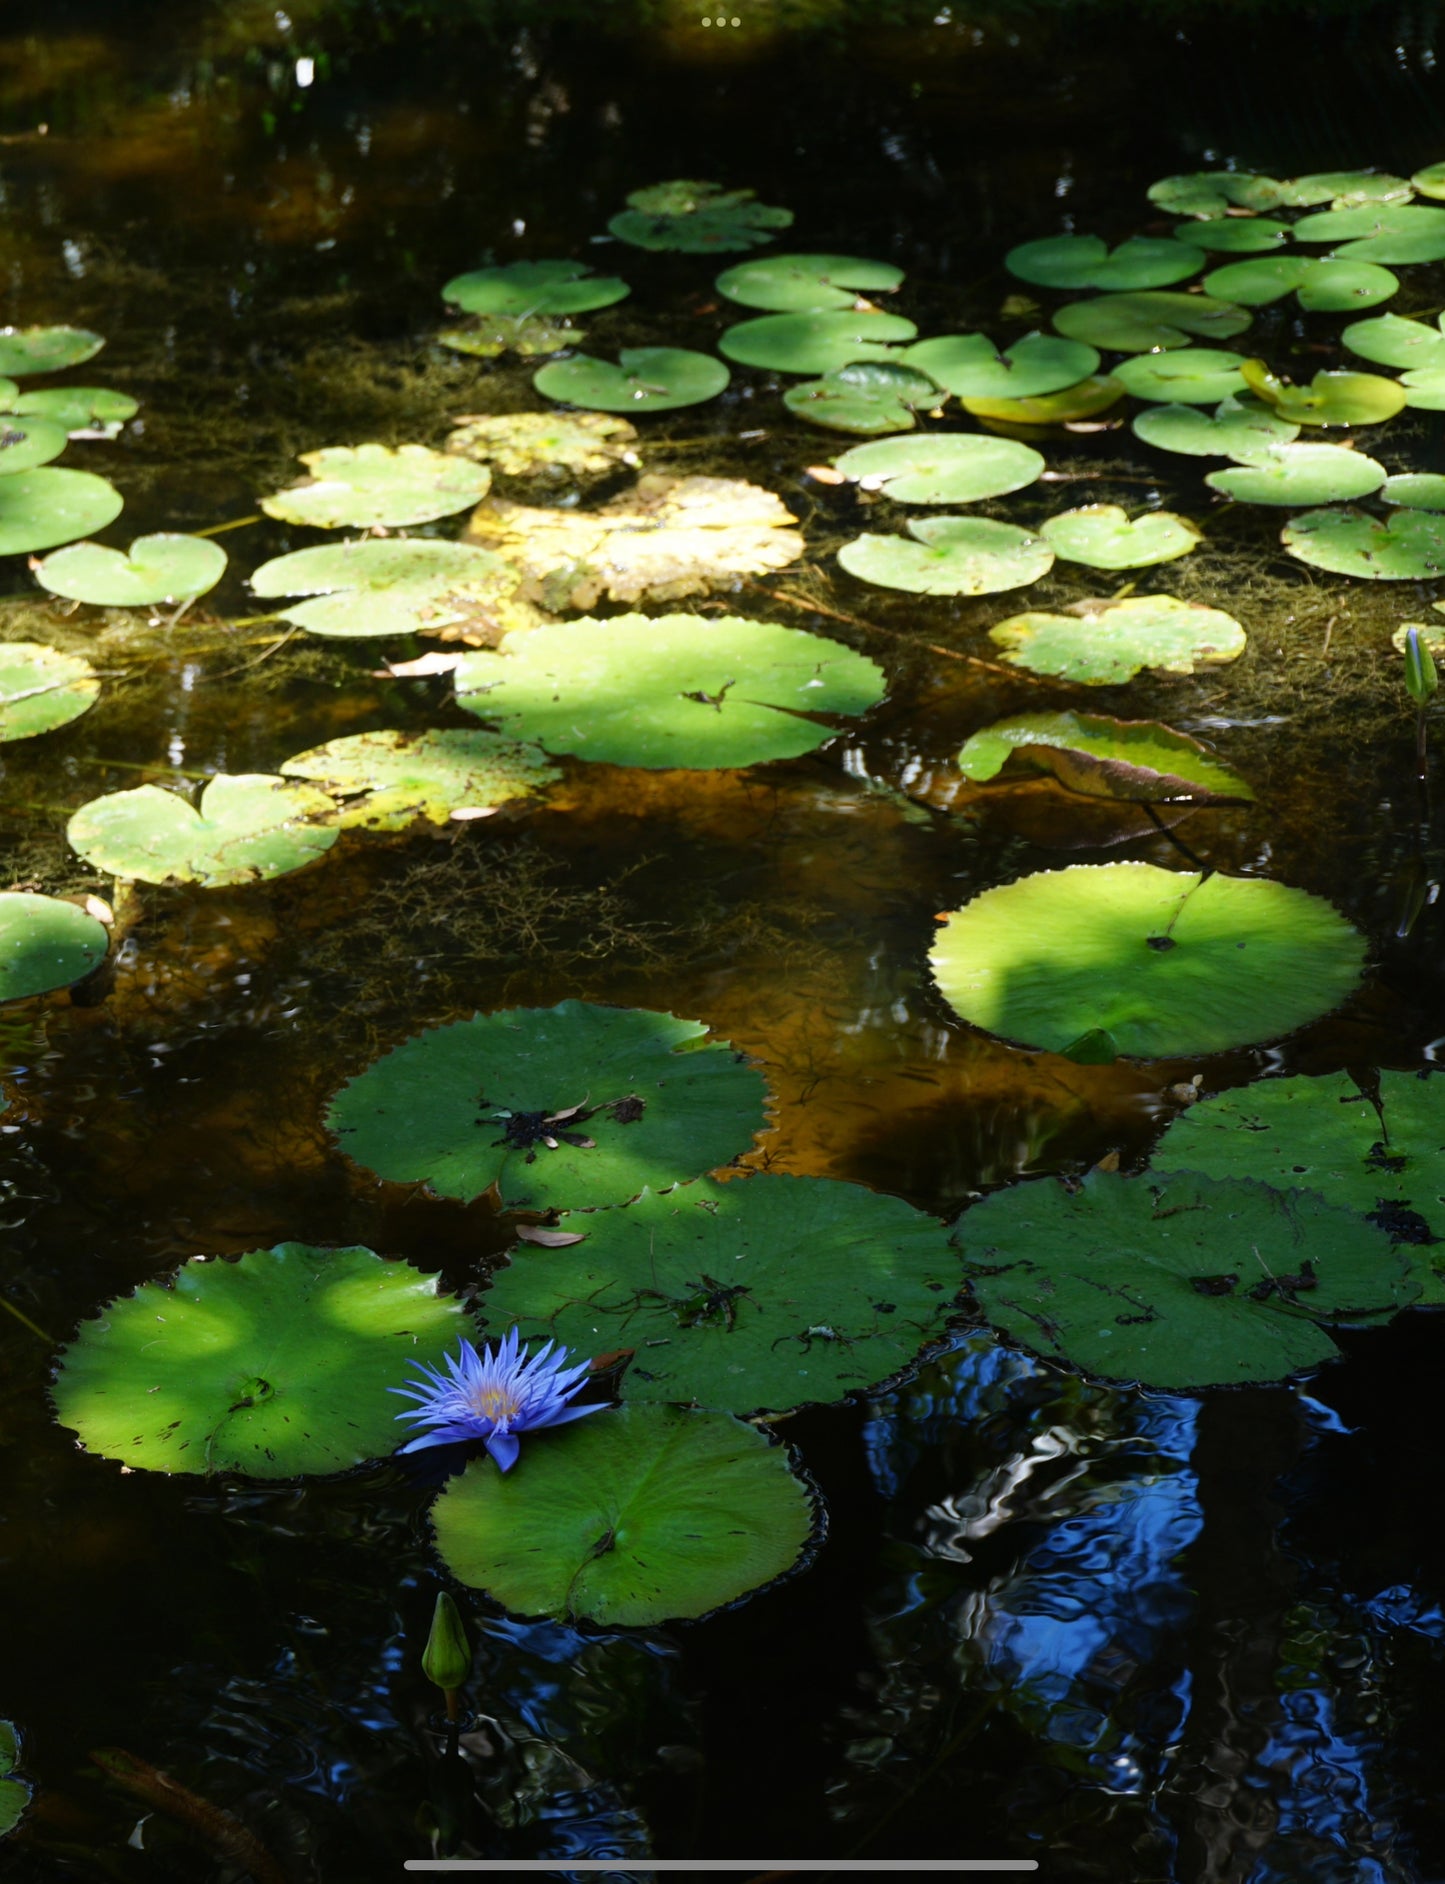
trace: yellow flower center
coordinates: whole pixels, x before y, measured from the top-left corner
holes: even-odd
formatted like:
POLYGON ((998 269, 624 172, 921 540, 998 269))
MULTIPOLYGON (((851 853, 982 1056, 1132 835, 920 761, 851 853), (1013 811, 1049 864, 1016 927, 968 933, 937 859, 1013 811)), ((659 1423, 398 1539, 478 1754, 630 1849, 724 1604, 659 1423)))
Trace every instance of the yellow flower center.
POLYGON ((491 1386, 474 1392, 471 1397, 471 1405, 477 1413, 495 1422, 508 1421, 519 1412, 519 1404, 515 1395, 504 1386, 491 1386))

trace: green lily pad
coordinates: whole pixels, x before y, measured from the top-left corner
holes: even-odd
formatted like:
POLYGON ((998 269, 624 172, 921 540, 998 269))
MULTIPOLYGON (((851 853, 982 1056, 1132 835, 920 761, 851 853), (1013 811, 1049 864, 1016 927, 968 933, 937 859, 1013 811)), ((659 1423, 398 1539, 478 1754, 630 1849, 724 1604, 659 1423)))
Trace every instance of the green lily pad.
POLYGON ((409 1361, 440 1364, 446 1347, 471 1325, 456 1301, 438 1298, 436 1278, 358 1247, 330 1250, 289 1242, 229 1260, 195 1258, 164 1283, 152 1282, 112 1302, 64 1350, 52 1393, 59 1423, 77 1432, 86 1449, 132 1467, 178 1473, 235 1472, 262 1479, 341 1471, 396 1449, 396 1405, 387 1388, 404 1383, 409 1361))
POLYGON ((907 347, 899 357, 906 364, 923 371, 949 392, 964 400, 1018 400, 1063 391, 1094 375, 1100 362, 1097 350, 1082 343, 1033 332, 1000 352, 986 334, 976 333, 929 338, 907 347))
POLYGON ((1141 354, 1118 364, 1113 374, 1133 396, 1142 399, 1186 405, 1214 404, 1244 389, 1244 381, 1239 371, 1243 356, 1213 348, 1184 348, 1153 354, 1141 354))
POLYGON ((64 428, 43 417, 28 418, 4 412, 0 414, 0 476, 21 472, 48 463, 62 453, 68 441, 68 434, 64 428))
POLYGON ((1213 757, 1200 743, 1157 722, 1131 721, 1068 711, 1018 715, 995 723, 971 735, 957 759, 962 774, 975 781, 988 781, 1004 773, 1048 772, 1071 790, 1091 796, 1136 802, 1206 805, 1252 801, 1255 795, 1248 783, 1213 757))
POLYGON ((871 435, 907 430, 916 425, 915 410, 936 407, 948 396, 929 376, 888 360, 855 362, 823 377, 787 388, 782 398, 790 411, 810 422, 848 433, 871 435))
POLYGON ((1262 360, 1245 360, 1241 370, 1252 392, 1285 420, 1308 426, 1357 426, 1381 423, 1397 414, 1405 403, 1405 394, 1398 382, 1376 375, 1342 371, 1322 371, 1306 386, 1295 386, 1269 372, 1262 360))
POLYGON ((585 336, 584 330, 567 321, 538 315, 489 314, 476 316, 459 325, 452 325, 438 331, 437 338, 442 345, 471 357, 493 359, 510 352, 526 358, 550 355, 578 345, 585 336))
POLYGON ((726 328, 719 342, 719 351, 738 364, 775 371, 813 376, 826 375, 857 361, 895 358, 895 343, 912 340, 918 334, 915 324, 899 316, 871 311, 827 310, 818 312, 768 314, 726 328))
POLYGON ((564 1228, 585 1233, 576 1246, 538 1252, 520 1247, 489 1285, 482 1312, 495 1325, 517 1321, 524 1341, 551 1339, 580 1352, 636 1350, 618 1390, 626 1402, 665 1402, 742 1413, 831 1401, 878 1384, 912 1362, 924 1345, 943 1334, 958 1280, 943 1225, 897 1198, 827 1178, 764 1175, 720 1184, 700 1180, 658 1196, 646 1191, 625 1210, 564 1218, 564 1228))
POLYGON ((713 356, 689 349, 648 347, 622 350, 617 365, 584 354, 544 366, 534 375, 533 383, 539 393, 562 402, 612 413, 670 410, 702 403, 717 396, 728 385, 729 369, 713 356))
POLYGON ((841 547, 837 560, 848 573, 866 582, 914 593, 940 595, 980 595, 1000 592, 1032 583, 1051 569, 1055 552, 1043 537, 1001 522, 966 516, 943 516, 910 521, 910 536, 864 534, 841 547))
POLYGON ((615 764, 657 768, 740 767, 808 753, 835 737, 835 728, 808 715, 864 713, 884 696, 883 673, 871 660, 840 643, 802 631, 736 617, 706 618, 684 614, 650 617, 634 615, 549 624, 509 643, 503 653, 465 656, 455 673, 458 705, 552 751, 615 764))
POLYGON ((1274 505, 1322 504, 1357 499, 1380 489, 1386 482, 1385 468, 1364 454, 1338 446, 1309 442, 1284 444, 1270 449, 1251 450, 1246 463, 1208 474, 1204 481, 1213 489, 1237 501, 1274 505))
POLYGON ((15 1828, 29 1801, 32 1792, 28 1782, 15 1776, 20 1754, 19 1737, 12 1723, 0 1718, 0 1839, 15 1828))
POLYGON ((1231 207, 1264 210, 1280 205, 1284 186, 1275 179, 1247 172, 1207 171, 1166 177, 1151 185, 1147 193, 1149 200, 1165 210, 1176 214, 1208 218, 1223 218, 1231 207))
POLYGON ((438 1550, 451 1573, 515 1614, 591 1622, 606 1628, 654 1626, 670 1619, 694 1618, 730 1604, 786 1573, 798 1562, 815 1528, 809 1492, 790 1468, 787 1453, 754 1428, 726 1414, 687 1412, 671 1407, 624 1407, 530 1440, 520 1468, 504 1476, 483 1459, 474 1461, 442 1492, 431 1512, 438 1550))
POLYGON ((0 891, 0 1002, 20 999, 69 986, 83 979, 105 959, 109 945, 109 933, 103 924, 72 903, 30 892, 0 891))
POLYGON ((19 328, 0 326, 0 374, 16 377, 55 371, 82 363, 97 354, 105 343, 103 338, 87 330, 62 325, 58 326, 19 328))
POLYGON ((48 591, 71 600, 103 606, 134 607, 191 600, 212 588, 220 579, 227 562, 226 552, 211 539, 180 533, 161 533, 137 538, 126 553, 84 541, 55 551, 34 569, 36 580, 48 591))
POLYGON ((451 515, 478 502, 490 488, 491 474, 486 467, 415 444, 393 448, 374 443, 353 447, 333 447, 299 455, 312 476, 304 483, 260 499, 261 510, 278 520, 325 529, 393 527, 420 523, 451 515))
POLYGON ((1270 305, 1293 292, 1304 311, 1346 312, 1379 304, 1398 291, 1399 281, 1390 271, 1364 260, 1275 255, 1255 257, 1215 269, 1203 279, 1206 292, 1251 307, 1270 305))
POLYGON ((1150 566, 1189 554, 1203 538, 1203 533, 1188 520, 1166 511, 1149 511, 1132 520, 1118 505, 1094 504, 1060 513, 1042 523, 1040 532, 1059 558, 1097 568, 1122 569, 1150 566))
POLYGON ((736 252, 752 249, 774 240, 776 231, 790 226, 794 218, 790 210, 757 202, 752 190, 730 190, 709 181, 675 180, 632 192, 627 198, 628 209, 610 218, 607 229, 617 238, 644 249, 698 253, 736 252))
POLYGON ((1438 512, 1445 511, 1445 475, 1434 473, 1404 473, 1388 477, 1379 491, 1383 501, 1421 511, 1438 512))
POLYGON ((374 732, 344 736, 290 758, 281 767, 284 776, 308 781, 340 801, 335 820, 340 826, 400 831, 421 817, 439 825, 455 817, 476 816, 542 788, 561 775, 535 747, 524 746, 483 729, 432 731, 411 734, 385 729, 374 732))
POLYGON ((1375 265, 1396 265, 1428 262, 1445 258, 1445 209, 1408 205, 1385 204, 1327 211, 1303 218, 1293 226, 1296 240, 1302 242, 1327 242, 1335 246, 1335 257, 1375 265))
POLYGON ((1251 323, 1250 313, 1242 307, 1206 294, 1147 291, 1105 295, 1069 304, 1054 313, 1054 325, 1060 334, 1099 348, 1128 353, 1140 353, 1186 347, 1190 336, 1211 340, 1228 339, 1244 331, 1251 323))
POLYGON ((1259 253, 1274 251, 1286 245, 1290 239, 1291 225, 1264 217, 1232 217, 1221 215, 1181 224, 1172 232, 1174 240, 1191 247, 1214 252, 1259 253))
POLYGON ((1128 291, 1166 287, 1198 273, 1204 261, 1197 251, 1168 238, 1133 237, 1111 251, 1103 240, 1091 235, 1066 234, 1018 245, 1005 254, 1005 267, 1015 276, 1030 283, 1057 289, 1095 288, 1128 291))
POLYGON ((197 808, 176 794, 151 784, 104 796, 82 806, 70 819, 66 836, 72 848, 98 870, 151 882, 194 881, 209 888, 265 880, 299 869, 330 848, 339 833, 316 822, 330 816, 332 801, 317 789, 267 774, 219 775, 208 780, 197 808))
POLYGON ((1418 1292, 1400 1255, 1348 1214, 1305 1194, 1184 1174, 1166 1181, 1094 1171, 1073 1188, 1051 1179, 999 1191, 966 1211, 957 1228, 975 1294, 990 1321, 1037 1352, 1087 1373, 1171 1392, 1280 1379, 1338 1357, 1327 1326, 1405 1307, 1418 1292))
POLYGON ((1412 409, 1445 410, 1445 360, 1438 366, 1413 369, 1404 373, 1402 377, 1405 404, 1412 409))
POLYGON ((1369 205, 1404 203, 1410 199, 1413 185, 1406 180, 1390 174, 1367 171, 1341 171, 1306 175, 1281 185, 1278 200, 1281 206, 1306 207, 1328 202, 1338 211, 1369 205))
POLYGON ((1372 580, 1420 580, 1445 574, 1445 519, 1430 513, 1405 508, 1382 520, 1356 510, 1317 509, 1291 519, 1280 537, 1288 553, 1313 567, 1372 580))
POLYGON ((315 597, 280 610, 282 618, 317 635, 346 638, 366 638, 443 630, 492 605, 502 606, 518 585, 518 574, 503 559, 470 544, 438 539, 391 537, 313 546, 266 562, 254 574, 251 585, 257 596, 267 600, 298 594, 315 597))
POLYGON ((1154 407, 1135 415, 1131 429, 1141 440, 1160 449, 1196 456, 1214 456, 1248 460, 1260 451, 1293 442, 1301 428, 1255 399, 1229 399, 1220 403, 1211 419, 1187 403, 1154 407))
POLYGON ((594 276, 588 264, 566 260, 523 261, 471 271, 451 278, 441 290, 443 300, 469 313, 513 317, 568 315, 608 307, 626 298, 630 291, 627 283, 618 278, 594 276))
POLYGON ((100 682, 88 661, 45 645, 28 642, 0 642, 0 743, 29 738, 70 723, 92 706, 100 691, 100 682))
POLYGON ((903 503, 967 503, 1015 491, 1035 482, 1045 468, 1045 458, 1030 447, 1015 441, 972 434, 934 432, 922 437, 889 439, 854 447, 833 460, 833 465, 849 479, 903 503))
POLYGON ((1363 967, 1366 942, 1324 899, 1270 880, 1172 872, 1144 863, 1117 863, 1036 874, 985 892, 949 915, 929 958, 943 996, 964 1020, 1010 1041, 1063 1054, 1105 1038, 1108 1051, 1087 1057, 1165 1058, 1208 1054, 1279 1038, 1323 1016, 1354 991, 1363 967))
POLYGON ((764 1077, 722 1041, 705 1042, 706 1024, 663 1013, 566 1001, 551 1009, 517 1009, 482 1015, 423 1032, 387 1053, 339 1091, 325 1119, 351 1159, 393 1182, 423 1182, 440 1195, 472 1200, 496 1186, 503 1209, 587 1208, 624 1203, 649 1186, 656 1191, 716 1169, 746 1152, 766 1124, 764 1077))
POLYGON ((23 417, 43 418, 62 428, 69 436, 114 438, 139 409, 138 402, 129 395, 106 388, 64 386, 7 395, 0 399, 4 412, 13 412, 23 417))
POLYGON ((1438 324, 1388 314, 1353 323, 1344 329, 1341 338, 1350 351, 1373 363, 1398 368, 1445 367, 1445 333, 1438 324))
POLYGON ((1434 164, 1416 172, 1410 180, 1411 185, 1417 193, 1434 199, 1445 197, 1445 164, 1434 164))
POLYGON ((863 294, 894 292, 904 279, 903 270, 893 265, 855 257, 826 254, 781 254, 753 258, 729 268, 717 277, 715 287, 725 298, 748 307, 787 312, 853 308, 863 294))
POLYGON ((1217 1094, 1189 1108, 1171 1126, 1156 1149, 1154 1167, 1164 1172, 1186 1170, 1212 1177, 1233 1176, 1316 1193, 1331 1205, 1368 1217, 1399 1243, 1418 1247, 1413 1266, 1427 1303, 1445 1302, 1445 1110, 1437 1078, 1386 1070, 1378 1074, 1375 1103, 1346 1075, 1268 1079, 1244 1089, 1217 1094), (1439 1243, 1441 1256, 1425 1253, 1439 1243))
POLYGON ((118 516, 124 504, 120 493, 106 480, 91 473, 46 466, 0 478, 0 556, 52 548, 102 529, 118 516))
POLYGON ((1056 393, 1012 398, 989 399, 969 398, 960 402, 969 414, 990 423, 1026 426, 1065 424, 1090 419, 1114 406, 1124 395, 1125 389, 1120 381, 1110 376, 1092 376, 1056 393))
POLYGON ((1013 665, 1089 685, 1122 683, 1146 667, 1167 673, 1190 674, 1198 667, 1226 663, 1243 652, 1247 640, 1240 624, 1222 611, 1161 594, 1086 602, 1067 614, 1032 612, 1008 618, 990 630, 990 637, 1003 651, 1003 659, 1013 665))
POLYGON ((637 431, 626 419, 598 412, 561 413, 549 410, 465 417, 447 438, 445 450, 492 465, 501 472, 518 477, 561 475, 576 477, 602 475, 624 465, 637 467, 637 431))

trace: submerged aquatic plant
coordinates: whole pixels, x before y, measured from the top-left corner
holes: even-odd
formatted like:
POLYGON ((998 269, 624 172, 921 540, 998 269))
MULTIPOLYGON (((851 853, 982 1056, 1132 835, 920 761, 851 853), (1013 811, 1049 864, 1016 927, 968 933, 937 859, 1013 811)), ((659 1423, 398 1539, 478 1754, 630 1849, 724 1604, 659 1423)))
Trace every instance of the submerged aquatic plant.
POLYGON ((404 1453, 439 1445, 479 1439, 502 1471, 509 1471, 521 1451, 517 1434, 562 1424, 604 1409, 602 1405, 570 1406, 566 1403, 580 1387, 590 1368, 587 1361, 565 1369, 569 1351, 549 1341, 533 1355, 520 1346, 515 1325, 495 1348, 485 1354, 465 1338, 459 1342, 457 1357, 444 1356, 448 1376, 418 1360, 411 1363, 426 1383, 388 1389, 415 1399, 419 1406, 395 1416, 429 1428, 398 1449, 404 1453))

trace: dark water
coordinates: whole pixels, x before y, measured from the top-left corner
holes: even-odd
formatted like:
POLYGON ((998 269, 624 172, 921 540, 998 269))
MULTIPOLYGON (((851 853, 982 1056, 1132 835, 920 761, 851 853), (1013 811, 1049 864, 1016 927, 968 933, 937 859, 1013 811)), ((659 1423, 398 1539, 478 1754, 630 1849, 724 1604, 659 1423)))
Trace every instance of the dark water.
MULTIPOLYGON (((1086 1068, 975 1036, 944 1009, 923 968, 935 912, 1032 869, 1118 857, 1177 862, 1157 835, 1103 851, 1055 793, 1008 815, 941 793, 961 737, 1038 694, 977 661, 997 608, 865 591, 831 560, 865 507, 800 475, 839 446, 788 419, 767 375, 739 372, 722 402, 650 422, 648 466, 743 475, 782 493, 808 527, 808 561, 727 606, 839 635, 886 665, 888 703, 817 757, 732 775, 637 775, 577 766, 547 804, 443 835, 344 840, 315 871, 239 892, 142 891, 114 990, 101 1006, 25 1003, 0 1013, 0 1293, 23 1318, 0 1314, 0 1714, 19 1723, 37 1804, 0 1861, 19 1879, 227 1880, 234 1862, 101 1779, 88 1750, 119 1745, 244 1819, 297 1880, 396 1878, 435 1822, 469 1814, 466 1849, 494 1856, 1036 1856, 1046 1878, 1398 1884, 1445 1875, 1437 1776, 1445 1568, 1435 1539, 1441 1322, 1425 1313, 1344 1341, 1342 1361, 1302 1385, 1192 1399, 1100 1389, 971 1332, 896 1392, 787 1423, 832 1512, 829 1537, 804 1575, 707 1624, 611 1636, 510 1620, 468 1598, 478 1655, 469 1801, 450 1792, 419 1657, 438 1582, 419 1489, 393 1465, 300 1489, 121 1474, 49 1422, 44 1394, 54 1349, 95 1306, 195 1253, 355 1241, 474 1283, 507 1240, 489 1214, 378 1185, 341 1159, 320 1126, 321 1103, 383 1045, 463 1012, 579 997, 697 1014, 765 1064, 779 1109, 758 1161, 867 1183, 943 1214, 1015 1176, 1142 1159, 1195 1070, 1213 1089, 1272 1071, 1425 1064, 1445 1027, 1438 909, 1394 935, 1419 841, 1410 745, 1386 632, 1436 593, 1369 595, 1283 561, 1272 515, 1229 513, 1169 586, 1240 613, 1253 645, 1232 669, 1099 694, 1100 707, 1202 731, 1259 787, 1259 805, 1184 826, 1212 859, 1330 896, 1372 939, 1374 974, 1345 1012, 1274 1049, 1193 1062, 1086 1068)), ((598 353, 643 340, 712 347, 722 325, 707 261, 588 246, 629 189, 669 175, 719 177, 794 208, 796 247, 880 255, 906 267, 914 317, 985 325, 1008 290, 1003 249, 1075 222, 1114 238, 1144 225, 1152 177, 1229 158, 1283 174, 1371 162, 1406 173, 1445 154, 1433 8, 1326 15, 1019 13, 794 33, 753 7, 735 39, 700 34, 688 9, 511 22, 458 9, 162 5, 9 9, 0 23, 0 322, 72 321, 105 333, 106 353, 74 376, 133 391, 143 422, 67 457, 115 480, 127 509, 104 540, 247 518, 306 448, 367 440, 440 444, 453 414, 531 406, 528 369, 480 364, 437 347, 438 284, 481 259, 580 253, 622 268, 634 296, 586 323, 598 353)), ((256 769, 345 731, 467 724, 438 682, 376 679, 375 645, 329 646, 252 624, 245 573, 310 536, 263 520, 221 537, 234 559, 225 585, 175 631, 38 602, 21 558, 3 566, 0 633, 89 649, 111 683, 92 714, 0 760, 0 847, 8 884, 107 890, 63 845, 64 816, 102 790, 256 769)), ((1140 502, 1180 474, 1123 434, 1048 446, 1092 499, 1140 502)), ((1313 371, 1322 329, 1259 317, 1276 358, 1313 371)), ((1422 467, 1445 459, 1432 413, 1394 429, 1422 467)), ((1401 312, 1439 309, 1445 270, 1413 270, 1401 312)), ((1090 586, 1058 571, 1029 597, 1046 607, 1090 586)))

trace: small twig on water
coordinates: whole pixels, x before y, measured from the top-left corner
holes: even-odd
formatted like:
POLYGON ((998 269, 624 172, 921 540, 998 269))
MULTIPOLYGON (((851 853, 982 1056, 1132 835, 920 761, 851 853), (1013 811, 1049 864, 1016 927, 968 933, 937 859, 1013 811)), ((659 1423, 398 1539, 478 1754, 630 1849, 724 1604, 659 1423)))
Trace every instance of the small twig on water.
POLYGON ((58 1343, 3 1295, 0 1295, 0 1304, 18 1321, 50 1347, 56 1347, 58 1343))
POLYGON ((254 513, 244 517, 189 533, 201 537, 211 537, 260 522, 262 518, 262 513, 254 513))
POLYGON ((1012 680, 1041 684, 1048 682, 1049 678, 944 647, 938 644, 917 641, 906 633, 852 616, 810 599, 766 588, 754 582, 759 593, 790 606, 821 615, 867 631, 903 641, 907 644, 955 661, 978 666, 1012 680))
POLYGON ((259 655, 230 669, 211 675, 201 676, 201 684, 207 683, 234 676, 257 666, 285 645, 299 633, 300 629, 293 626, 282 636, 271 644, 259 655))

